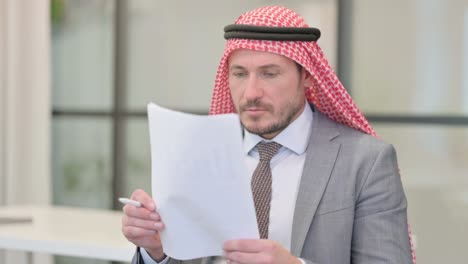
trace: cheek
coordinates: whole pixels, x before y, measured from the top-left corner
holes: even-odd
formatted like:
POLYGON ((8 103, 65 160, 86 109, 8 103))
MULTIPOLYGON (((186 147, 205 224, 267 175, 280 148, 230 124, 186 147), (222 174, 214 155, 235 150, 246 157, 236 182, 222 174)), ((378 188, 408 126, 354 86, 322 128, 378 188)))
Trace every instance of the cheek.
POLYGON ((239 100, 240 100, 239 92, 234 89, 230 88, 230 93, 232 101, 236 109, 238 109, 239 100))
POLYGON ((243 89, 242 83, 237 80, 238 81, 235 81, 229 80, 229 88, 231 96, 234 102, 239 101, 242 97, 243 93, 243 89))

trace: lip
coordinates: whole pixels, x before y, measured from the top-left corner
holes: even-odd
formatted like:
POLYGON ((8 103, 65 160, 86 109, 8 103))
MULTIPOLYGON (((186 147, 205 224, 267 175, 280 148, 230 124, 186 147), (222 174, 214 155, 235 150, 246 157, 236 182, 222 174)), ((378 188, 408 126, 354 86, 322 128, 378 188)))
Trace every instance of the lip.
POLYGON ((265 112, 266 112, 266 110, 261 108, 248 108, 244 110, 245 113, 249 115, 259 115, 265 112))
POLYGON ((260 108, 249 108, 245 109, 245 111, 249 112, 253 112, 266 111, 264 109, 260 108))
POLYGON ((251 107, 252 108, 247 108, 243 111, 250 113, 255 113, 264 112, 267 110, 263 108, 251 107))

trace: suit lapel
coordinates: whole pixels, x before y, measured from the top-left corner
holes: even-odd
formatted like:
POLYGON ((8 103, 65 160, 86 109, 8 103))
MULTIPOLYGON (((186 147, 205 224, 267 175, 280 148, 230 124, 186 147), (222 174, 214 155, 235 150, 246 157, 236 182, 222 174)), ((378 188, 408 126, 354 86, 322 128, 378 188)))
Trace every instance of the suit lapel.
POLYGON ((335 123, 324 116, 318 110, 314 114, 312 129, 307 150, 305 163, 299 187, 293 221, 291 245, 291 253, 296 256, 300 256, 304 243, 305 239, 322 196, 327 185, 337 157, 341 145, 331 140, 340 135, 335 123))

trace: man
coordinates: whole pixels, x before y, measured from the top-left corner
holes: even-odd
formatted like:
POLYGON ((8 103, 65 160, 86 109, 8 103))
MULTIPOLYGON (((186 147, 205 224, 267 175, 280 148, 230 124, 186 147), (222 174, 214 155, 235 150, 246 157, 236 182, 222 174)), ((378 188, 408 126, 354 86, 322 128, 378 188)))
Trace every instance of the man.
MULTIPOLYGON (((217 72, 210 114, 237 112, 244 128, 244 145, 247 167, 252 173, 252 189, 261 239, 226 241, 223 247, 225 254, 224 259, 231 263, 356 263, 410 263, 414 262, 407 227, 406 200, 398 172, 395 152, 393 147, 376 139, 375 133, 340 83, 316 42, 321 33, 316 29, 309 28, 301 17, 285 7, 269 6, 248 12, 240 16, 235 24, 225 27, 226 48, 217 72)), ((137 189, 131 197, 143 203, 143 209, 125 205, 122 227, 124 236, 139 247, 145 263, 181 263, 165 255, 157 233, 165 228, 163 221, 155 211, 156 207, 151 197, 137 189)), ((210 258, 181 262, 184 263, 210 263, 210 258)), ((140 260, 134 257, 134 263, 140 260)))

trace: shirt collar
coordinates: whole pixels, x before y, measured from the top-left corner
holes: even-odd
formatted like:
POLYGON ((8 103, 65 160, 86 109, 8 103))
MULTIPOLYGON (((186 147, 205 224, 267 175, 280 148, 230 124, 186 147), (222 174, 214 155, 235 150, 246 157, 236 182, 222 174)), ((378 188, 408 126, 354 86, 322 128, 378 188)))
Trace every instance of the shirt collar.
POLYGON ((252 150, 259 142, 264 141, 273 141, 278 143, 299 155, 303 154, 307 148, 309 136, 313 118, 313 114, 310 105, 306 102, 304 109, 300 116, 289 125, 281 132, 275 137, 271 140, 267 140, 259 136, 260 135, 253 134, 244 129, 244 140, 243 145, 245 153, 249 154, 252 150))

